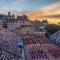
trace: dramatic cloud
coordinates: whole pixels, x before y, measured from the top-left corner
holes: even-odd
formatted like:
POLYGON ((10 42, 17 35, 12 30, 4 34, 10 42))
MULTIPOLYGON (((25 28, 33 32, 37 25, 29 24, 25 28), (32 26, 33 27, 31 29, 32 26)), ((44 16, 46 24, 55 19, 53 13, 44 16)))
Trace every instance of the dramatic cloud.
POLYGON ((5 12, 5 7, 7 11, 9 7, 9 10, 15 10, 19 11, 26 10, 38 10, 43 7, 52 3, 54 3, 58 1, 60 0, 0 0, 0 9, 3 9, 5 12))
POLYGON ((42 7, 41 10, 45 10, 46 11, 56 9, 60 9, 60 1, 58 2, 57 2, 53 4, 42 7))
POLYGON ((34 12, 27 13, 27 16, 28 14, 29 18, 33 18, 31 19, 36 18, 60 18, 60 1, 58 2, 57 2, 53 4, 46 6, 45 6, 39 10, 34 12))

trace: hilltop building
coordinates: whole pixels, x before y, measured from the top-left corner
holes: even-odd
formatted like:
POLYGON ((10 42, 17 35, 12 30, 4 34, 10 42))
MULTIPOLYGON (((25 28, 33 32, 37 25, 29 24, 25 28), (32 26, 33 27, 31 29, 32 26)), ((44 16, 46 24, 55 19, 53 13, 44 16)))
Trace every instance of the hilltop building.
POLYGON ((26 15, 22 15, 24 16, 17 16, 16 21, 10 22, 10 20, 7 24, 7 29, 11 30, 12 31, 13 31, 19 35, 24 34, 31 33, 33 30, 31 22, 26 15))
POLYGON ((8 15, 0 15, 0 19, 1 23, 0 21, 0 26, 2 26, 14 32, 19 35, 31 34, 33 31, 34 33, 38 31, 39 30, 40 31, 41 30, 45 30, 43 28, 47 26, 48 24, 47 20, 41 22, 39 21, 31 21, 27 18, 29 17, 25 15, 15 17, 14 13, 12 16, 10 12, 8 12, 8 15))

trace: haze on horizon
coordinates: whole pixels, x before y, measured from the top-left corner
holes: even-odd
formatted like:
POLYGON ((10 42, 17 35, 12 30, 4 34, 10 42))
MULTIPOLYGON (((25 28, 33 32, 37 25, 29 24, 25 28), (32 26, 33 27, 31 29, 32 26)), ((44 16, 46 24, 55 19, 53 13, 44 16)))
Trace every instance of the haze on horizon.
POLYGON ((51 19, 54 23, 60 22, 60 0, 0 0, 0 13, 5 14, 7 14, 8 11, 12 12, 12 13, 20 15, 20 14, 24 14, 28 15, 28 17, 32 20, 38 19, 36 20, 44 19, 48 19, 50 23, 51 21, 51 19), (56 22, 56 21, 57 21, 58 22, 56 22))

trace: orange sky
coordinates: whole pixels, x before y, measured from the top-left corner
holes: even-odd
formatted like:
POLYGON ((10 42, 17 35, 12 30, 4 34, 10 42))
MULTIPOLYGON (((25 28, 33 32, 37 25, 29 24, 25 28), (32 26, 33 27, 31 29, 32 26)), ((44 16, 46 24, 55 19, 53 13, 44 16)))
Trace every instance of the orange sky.
POLYGON ((29 12, 27 14, 29 18, 29 19, 33 20, 33 21, 37 19, 38 20, 42 20, 47 19, 49 23, 55 23, 56 24, 60 22, 60 2, 58 2, 53 4, 52 4, 48 6, 46 6, 40 9, 40 10, 29 12))

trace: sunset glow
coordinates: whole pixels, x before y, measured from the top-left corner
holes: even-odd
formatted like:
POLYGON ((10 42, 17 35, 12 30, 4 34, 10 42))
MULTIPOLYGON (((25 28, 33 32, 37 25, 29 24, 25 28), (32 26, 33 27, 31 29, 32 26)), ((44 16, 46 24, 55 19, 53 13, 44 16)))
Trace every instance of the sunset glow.
POLYGON ((0 3, 0 13, 3 14, 7 14, 8 11, 12 12, 12 14, 22 15, 21 14, 23 15, 24 14, 28 16, 30 20, 31 19, 32 21, 39 20, 39 21, 42 20, 47 19, 51 24, 51 20, 53 23, 57 23, 60 22, 60 0, 1 0, 0 3), (14 6, 14 7, 13 8, 13 6, 14 6), (55 20, 56 20, 56 21, 55 22, 55 20))

